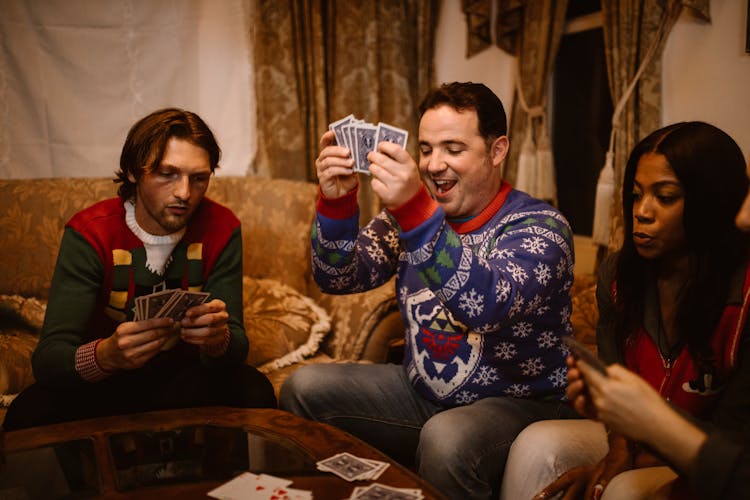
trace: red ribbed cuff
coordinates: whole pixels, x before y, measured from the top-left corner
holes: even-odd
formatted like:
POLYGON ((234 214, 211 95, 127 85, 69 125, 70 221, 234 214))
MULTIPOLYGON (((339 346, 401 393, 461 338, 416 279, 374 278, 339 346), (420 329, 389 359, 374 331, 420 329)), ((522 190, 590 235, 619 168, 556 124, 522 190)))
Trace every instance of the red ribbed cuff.
POLYGON ((201 345, 200 348, 203 352, 209 356, 214 357, 218 357, 224 355, 226 352, 230 343, 231 335, 228 327, 225 327, 224 336, 223 340, 221 343, 209 345, 201 345))
POLYGON ((356 214, 358 209, 357 198, 358 186, 339 198, 326 198, 319 189, 318 198, 316 206, 317 212, 326 217, 333 219, 346 219, 350 218, 356 214))
POLYGON ((96 354, 96 349, 99 343, 105 339, 98 339, 81 346, 76 350, 75 357, 75 369, 83 379, 89 382, 97 382, 107 377, 112 374, 100 366, 96 354))
POLYGON ((395 218, 403 232, 407 232, 415 228, 430 218, 435 212, 439 205, 430 195, 423 183, 420 190, 409 200, 401 206, 395 209, 389 211, 395 218))

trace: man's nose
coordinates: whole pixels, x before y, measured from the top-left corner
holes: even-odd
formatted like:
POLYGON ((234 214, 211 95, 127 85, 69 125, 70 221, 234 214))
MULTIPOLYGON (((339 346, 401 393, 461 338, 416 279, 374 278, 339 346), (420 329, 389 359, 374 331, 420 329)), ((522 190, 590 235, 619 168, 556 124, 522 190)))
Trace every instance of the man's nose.
POLYGON ((174 195, 177 198, 181 200, 188 200, 190 196, 190 180, 189 176, 181 175, 177 180, 175 184, 174 195))
POLYGON ((439 172, 446 169, 446 164, 441 153, 437 152, 433 152, 430 156, 427 166, 427 172, 432 173, 439 172))

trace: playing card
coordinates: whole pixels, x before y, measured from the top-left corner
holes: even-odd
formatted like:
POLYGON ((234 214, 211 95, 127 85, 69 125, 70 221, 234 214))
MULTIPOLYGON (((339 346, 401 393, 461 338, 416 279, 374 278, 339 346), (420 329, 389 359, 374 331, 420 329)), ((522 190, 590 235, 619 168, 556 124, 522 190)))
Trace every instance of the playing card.
POLYGON ((143 319, 149 319, 155 317, 161 317, 157 316, 164 306, 172 301, 177 293, 181 292, 181 290, 171 289, 149 294, 151 295, 144 296, 145 303, 143 313, 143 319))
POLYGON ((257 475, 250 472, 246 472, 209 492, 208 496, 225 500, 236 499, 246 499, 250 500, 261 499, 294 500, 312 499, 311 491, 288 488, 292 481, 266 474, 257 475))
POLYGON ((367 479, 374 480, 378 479, 382 474, 389 466, 388 462, 384 462, 370 459, 361 458, 363 459, 360 459, 366 462, 375 467, 375 469, 369 473, 367 479))
POLYGON ((408 133, 407 131, 382 122, 378 122, 375 143, 376 145, 382 142, 392 142, 397 144, 406 149, 408 138, 408 133))
POLYGON ((354 150, 355 152, 355 170, 361 172, 369 174, 369 167, 370 161, 366 158, 369 153, 375 149, 375 136, 378 128, 370 124, 363 124, 354 126, 355 140, 354 150))
POLYGON ((167 303, 159 313, 161 317, 170 317, 176 321, 181 321, 184 317, 186 311, 192 307, 196 306, 203 303, 207 300, 209 293, 205 292, 194 292, 181 290, 174 300, 167 303))
POLYGON ((351 499, 362 500, 419 500, 424 497, 420 489, 397 488, 375 483, 358 490, 350 496, 351 499))
POLYGON ((355 146, 354 133, 354 125, 351 124, 344 127, 345 139, 346 147, 350 149, 350 153, 353 159, 354 157, 354 150, 355 146))
POLYGON ((344 452, 320 461, 316 463, 318 470, 331 472, 348 481, 352 481, 366 478, 369 473, 376 469, 376 467, 362 459, 351 454, 344 452))
POLYGON ((349 115, 330 124, 329 125, 329 129, 333 131, 336 139, 336 143, 340 146, 346 146, 345 132, 344 132, 343 128, 351 123, 355 118, 353 114, 349 114, 349 115))

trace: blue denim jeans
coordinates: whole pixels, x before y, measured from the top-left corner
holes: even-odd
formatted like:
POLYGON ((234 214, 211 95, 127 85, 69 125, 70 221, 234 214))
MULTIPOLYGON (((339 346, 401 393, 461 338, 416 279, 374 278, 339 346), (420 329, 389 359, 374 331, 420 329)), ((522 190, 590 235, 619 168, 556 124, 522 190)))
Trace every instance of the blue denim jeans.
POLYGON ((407 379, 402 366, 390 364, 316 364, 302 367, 293 373, 280 390, 280 408, 301 416, 338 427, 358 437, 402 463, 413 463, 421 476, 449 498, 460 499, 497 498, 509 448, 518 433, 531 423, 539 420, 576 417, 574 412, 566 404, 504 397, 485 398, 466 406, 446 408, 425 399, 416 393, 407 379))

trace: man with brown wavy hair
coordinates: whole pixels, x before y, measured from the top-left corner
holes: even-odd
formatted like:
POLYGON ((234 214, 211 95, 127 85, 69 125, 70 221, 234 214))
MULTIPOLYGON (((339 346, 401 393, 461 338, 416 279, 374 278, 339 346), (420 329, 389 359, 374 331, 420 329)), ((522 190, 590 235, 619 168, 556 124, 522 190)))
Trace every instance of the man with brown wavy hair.
POLYGON ((215 405, 272 407, 276 404, 273 388, 265 376, 244 363, 249 348, 242 319, 242 243, 240 222, 230 210, 204 197, 221 152, 209 127, 197 114, 169 107, 152 113, 138 121, 129 132, 123 148, 115 182, 121 183, 117 198, 104 200, 76 214, 66 225, 51 286, 44 326, 32 362, 36 382, 20 394, 9 408, 3 427, 8 430, 92 417, 160 409, 215 405), (208 293, 207 301, 187 309, 184 318, 162 317, 135 318, 135 299, 164 289, 208 293))

